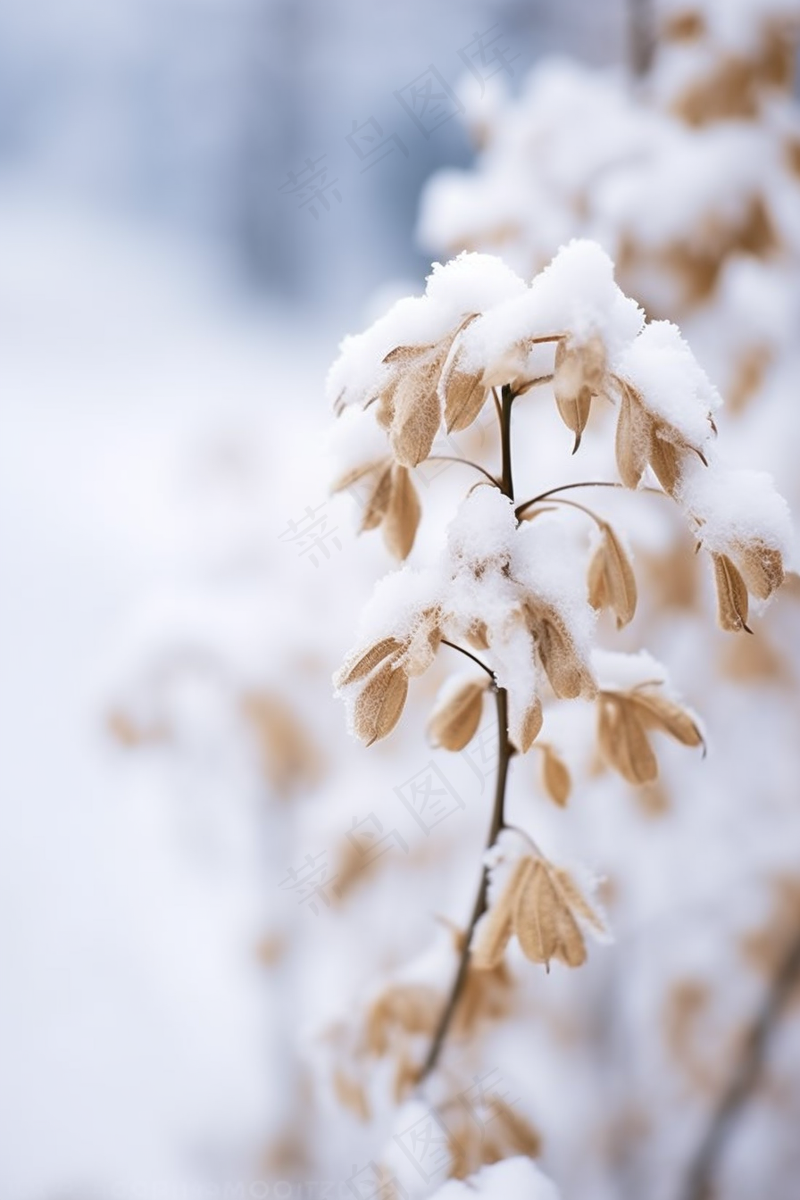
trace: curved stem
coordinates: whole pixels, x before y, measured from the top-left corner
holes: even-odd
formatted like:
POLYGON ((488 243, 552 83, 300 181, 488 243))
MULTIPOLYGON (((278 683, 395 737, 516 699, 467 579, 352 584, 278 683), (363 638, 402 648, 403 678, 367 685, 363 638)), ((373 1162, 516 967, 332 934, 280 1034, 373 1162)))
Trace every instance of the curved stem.
POLYGON ((515 511, 518 518, 528 509, 538 503, 557 495, 562 492, 575 489, 595 487, 621 489, 625 486, 621 483, 606 481, 588 481, 584 482, 573 483, 556 487, 543 492, 519 505, 515 511))
POLYGON ((495 486, 499 486, 496 478, 487 470, 479 464, 472 461, 455 456, 443 455, 429 455, 425 461, 447 461, 457 463, 471 467, 480 472, 495 486))
POLYGON ((494 672, 478 658, 469 651, 445 638, 441 638, 441 643, 457 651, 471 660, 484 671, 492 680, 496 685, 496 678, 494 672))
MULTIPOLYGON (((470 945, 475 927, 487 908, 489 869, 483 865, 480 882, 470 918, 464 934, 457 971, 449 996, 433 1037, 429 1051, 419 1075, 419 1082, 423 1081, 437 1064, 447 1036, 467 979, 471 954, 470 945)), ((495 692, 499 738, 499 758, 492 815, 485 850, 491 849, 504 826, 504 805, 508 768, 513 751, 507 735, 507 691, 499 687, 495 692)))

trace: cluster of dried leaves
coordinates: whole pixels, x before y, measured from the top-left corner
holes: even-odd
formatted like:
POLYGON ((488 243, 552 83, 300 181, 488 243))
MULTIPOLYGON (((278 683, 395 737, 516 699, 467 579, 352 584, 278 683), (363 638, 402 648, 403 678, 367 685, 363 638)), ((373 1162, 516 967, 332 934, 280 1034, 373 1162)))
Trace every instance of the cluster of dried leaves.
POLYGON ((501 963, 508 942, 515 935, 525 956, 531 961, 548 965, 555 958, 571 968, 581 966, 586 959, 585 928, 602 937, 606 931, 602 919, 590 905, 569 873, 546 861, 541 855, 520 856, 512 865, 506 882, 478 930, 472 949, 472 964, 476 969, 493 970, 501 963))

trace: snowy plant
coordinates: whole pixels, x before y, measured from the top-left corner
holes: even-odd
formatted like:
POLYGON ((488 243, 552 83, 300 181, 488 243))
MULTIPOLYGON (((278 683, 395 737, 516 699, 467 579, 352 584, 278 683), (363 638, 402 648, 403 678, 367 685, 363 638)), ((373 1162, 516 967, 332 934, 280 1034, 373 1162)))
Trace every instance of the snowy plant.
MULTIPOLYGON (((704 746, 699 720, 671 693, 662 670, 649 655, 600 652, 596 644, 596 612, 608 608, 620 629, 633 620, 638 587, 623 533, 567 492, 609 487, 656 493, 676 504, 714 575, 721 628, 735 632, 749 631, 750 598, 763 603, 781 585, 789 539, 788 510, 765 475, 727 467, 717 452, 714 414, 721 401, 674 325, 651 321, 614 283, 612 262, 596 244, 572 242, 528 286, 497 258, 468 252, 433 270, 424 295, 401 301, 362 335, 346 339, 327 385, 352 453, 335 490, 368 481, 361 527, 391 526, 387 542, 400 558, 410 555, 424 514, 412 478, 433 452, 438 434, 468 429, 487 407, 496 412, 500 462, 460 461, 477 476, 446 529, 429 530, 426 561, 410 562, 381 581, 363 614, 356 644, 335 677, 354 735, 368 746, 388 736, 400 721, 412 682, 429 670, 440 654, 460 654, 469 669, 446 680, 429 719, 432 742, 454 752, 467 746, 479 727, 487 696, 495 702, 500 756, 484 865, 454 971, 434 1021, 407 1014, 409 1031, 430 1030, 425 1054, 402 1073, 407 1090, 438 1068, 468 980, 501 967, 508 939, 515 938, 530 962, 578 967, 586 960, 586 935, 607 938, 605 922, 585 873, 552 862, 529 832, 506 822, 506 786, 513 759, 535 747, 548 711, 568 700, 596 707, 598 751, 621 776, 638 784, 655 778, 658 768, 651 737, 659 732, 690 748, 704 746), (620 480, 585 480, 520 494, 515 482, 532 449, 515 432, 525 406, 553 403, 570 436, 560 443, 567 464, 596 408, 616 411, 615 453, 620 480), (589 545, 573 536, 576 511, 594 528, 589 545)), ((543 763, 549 791, 562 804, 571 784, 564 763, 548 746, 543 763)))

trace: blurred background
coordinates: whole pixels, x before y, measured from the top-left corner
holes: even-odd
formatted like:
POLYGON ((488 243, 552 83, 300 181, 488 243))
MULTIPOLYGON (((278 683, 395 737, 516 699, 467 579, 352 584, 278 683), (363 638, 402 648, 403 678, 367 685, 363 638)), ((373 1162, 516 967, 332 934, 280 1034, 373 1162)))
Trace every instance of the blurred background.
MULTIPOLYGON (((475 73, 477 36, 490 33, 507 48, 499 70, 510 98, 543 56, 568 55, 592 66, 628 68, 630 16, 623 0, 406 0, 401 6, 326 0, 0 0, 0 1105, 1 1200, 107 1200, 114 1196, 183 1195, 179 1188, 251 1177, 265 1141, 272 1140, 270 1178, 295 1178, 297 1147, 271 1136, 305 1100, 282 1060, 280 1008, 287 988, 264 989, 262 970, 276 952, 270 922, 276 887, 265 876, 285 869, 291 854, 262 816, 267 799, 251 768, 260 748, 240 735, 213 679, 248 687, 254 658, 282 683, 303 657, 286 666, 275 647, 283 599, 299 587, 323 593, 298 641, 313 657, 331 620, 333 662, 352 636, 353 600, 388 563, 375 550, 357 567, 351 528, 318 548, 321 566, 335 552, 353 588, 337 602, 325 576, 278 542, 310 504, 323 503, 318 442, 329 421, 323 378, 343 334, 359 329, 396 295, 419 289, 432 260, 415 235, 422 186, 440 167, 471 168, 481 127, 494 119, 497 82, 475 73), (202 683, 170 697, 169 720, 181 753, 169 758, 151 693, 163 684, 163 660, 203 658, 202 683), (156 747, 143 761, 118 752, 142 741, 156 747), (255 630, 273 609, 272 641, 255 630), (420 107, 419 96, 432 82, 437 104, 420 107)), ((315 722, 321 743, 343 737, 342 715, 330 705, 327 665, 315 722)), ((301 682, 294 707, 308 716, 301 682)))

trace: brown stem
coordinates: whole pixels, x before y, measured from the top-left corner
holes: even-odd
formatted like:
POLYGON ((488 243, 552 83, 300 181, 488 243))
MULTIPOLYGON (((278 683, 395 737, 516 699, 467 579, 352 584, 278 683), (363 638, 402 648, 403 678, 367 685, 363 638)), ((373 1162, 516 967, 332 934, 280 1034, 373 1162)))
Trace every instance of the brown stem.
POLYGON ((682 1200, 709 1200, 712 1193, 712 1183, 716 1168, 735 1119, 750 1097, 760 1078, 771 1033, 778 1022, 792 990, 800 979, 800 932, 795 937, 773 980, 759 1013, 742 1047, 742 1053, 727 1087, 721 1097, 702 1142, 692 1162, 681 1193, 682 1200))
POLYGON ((501 488, 504 494, 513 501, 513 478, 511 448, 511 408, 514 398, 514 393, 509 385, 503 385, 501 396, 501 441, 502 463, 501 488))
POLYGON ((531 507, 561 492, 581 488, 587 488, 594 487, 619 489, 623 487, 622 483, 603 481, 588 481, 558 486, 541 493, 517 506, 516 515, 518 519, 531 507))
POLYGON ((441 638, 441 643, 455 650, 470 659, 492 678, 492 682, 496 684, 496 678, 493 671, 475 655, 471 652, 445 638, 441 638))
MULTIPOLYGON (((464 933, 457 972, 446 1004, 433 1037, 429 1051, 419 1075, 420 1082, 425 1079, 436 1066, 447 1036, 468 976, 470 957, 470 945, 476 924, 487 908, 488 879, 488 868, 484 865, 482 869, 480 883, 468 924, 464 933)), ((507 727, 507 691, 502 688, 495 688, 499 741, 499 758, 492 815, 486 843, 487 851, 495 843, 500 832, 504 827, 504 803, 509 763, 514 751, 508 738, 507 727)))
POLYGON ((447 461, 471 467, 480 472, 495 486, 498 486, 498 481, 492 474, 479 464, 467 459, 464 459, 457 456, 441 455, 429 455, 426 461, 447 461))
MULTIPOLYGON (((488 868, 483 865, 480 882, 467 928, 464 932, 457 971, 448 997, 419 1076, 420 1083, 433 1071, 438 1062, 467 979, 470 960, 470 945, 476 924, 487 908, 488 868)), ((495 680, 493 687, 496 703, 499 749, 499 756, 491 821, 487 837, 486 851, 492 847, 504 825, 504 806, 509 764, 514 751, 508 735, 508 698, 506 689, 497 686, 495 680)), ((511 455, 511 410, 514 394, 510 386, 503 385, 499 407, 501 430, 502 467, 501 484, 502 492, 514 503, 511 455)))

